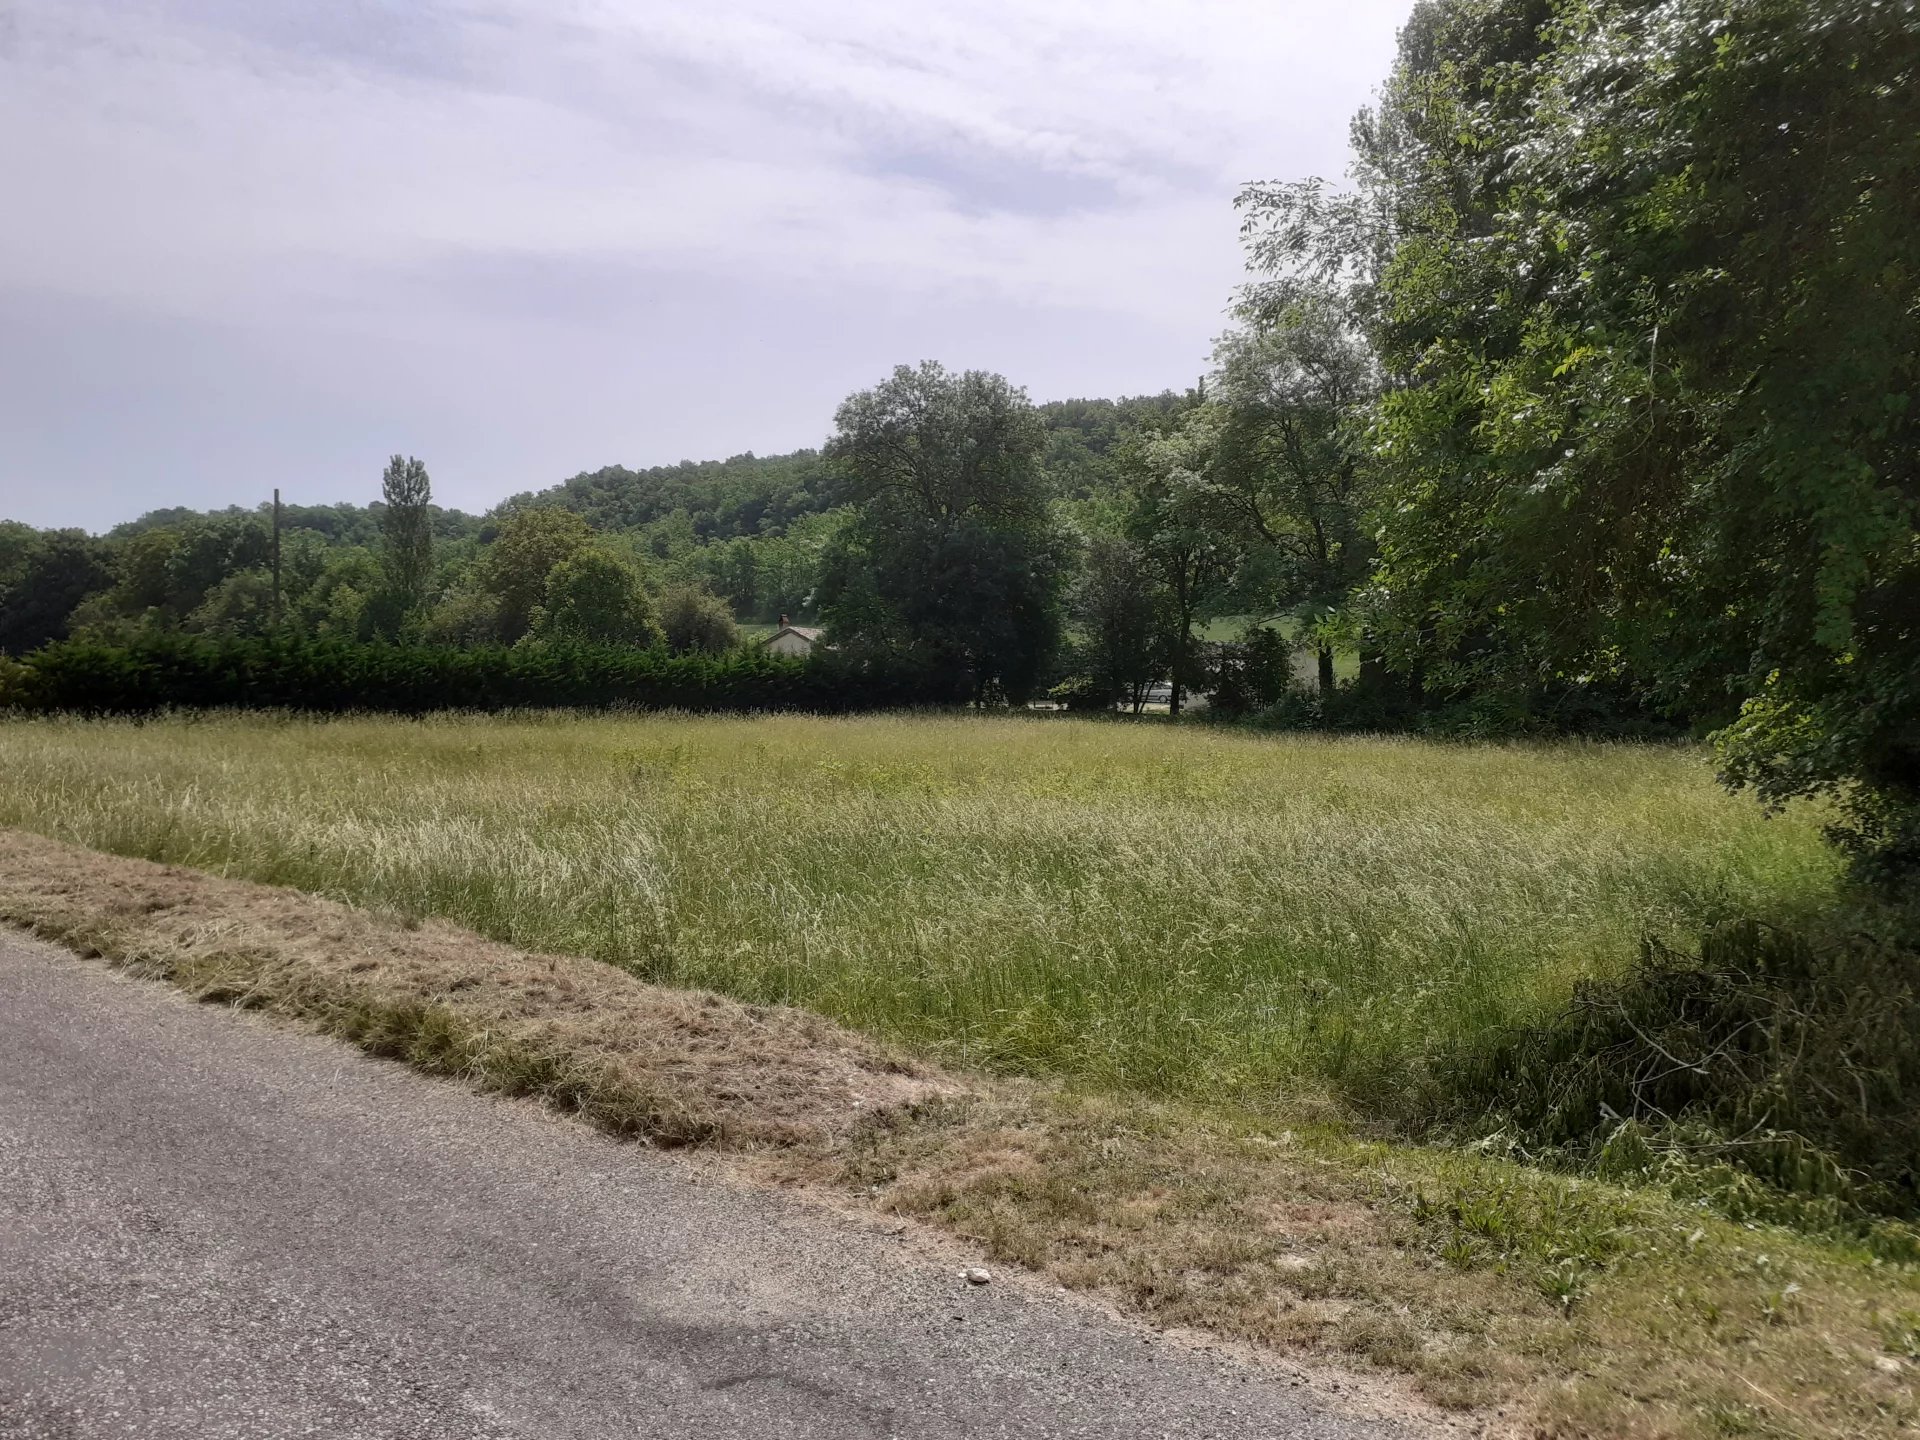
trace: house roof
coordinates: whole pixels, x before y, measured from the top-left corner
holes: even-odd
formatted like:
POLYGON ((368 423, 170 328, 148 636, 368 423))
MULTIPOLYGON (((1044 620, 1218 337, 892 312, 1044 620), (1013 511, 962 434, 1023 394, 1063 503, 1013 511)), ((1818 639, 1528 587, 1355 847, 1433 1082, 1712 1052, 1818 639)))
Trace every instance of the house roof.
POLYGON ((824 632, 823 627, 814 627, 787 625, 781 627, 774 635, 767 637, 769 642, 783 635, 792 634, 811 642, 817 641, 824 632))

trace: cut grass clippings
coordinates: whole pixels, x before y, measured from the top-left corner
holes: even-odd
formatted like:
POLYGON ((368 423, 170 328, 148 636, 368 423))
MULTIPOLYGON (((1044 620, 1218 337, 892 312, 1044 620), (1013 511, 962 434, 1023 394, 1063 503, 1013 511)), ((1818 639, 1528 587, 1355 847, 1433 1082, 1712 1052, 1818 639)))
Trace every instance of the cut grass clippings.
POLYGON ((590 960, 520 952, 441 923, 402 924, 302 893, 225 880, 187 869, 116 858, 13 831, 0 831, 0 919, 142 975, 168 980, 195 997, 303 1021, 370 1052, 471 1081, 482 1090, 532 1096, 576 1112, 610 1133, 664 1144, 829 1145, 867 1108, 884 1109, 944 1092, 947 1083, 876 1044, 802 1010, 751 1006, 711 994, 654 986, 590 960))
POLYGON ((0 918, 213 1001, 261 1009, 487 1090, 534 1096, 619 1135, 729 1148, 763 1174, 832 1188, 880 1209, 921 1218, 1067 1285, 1101 1294, 1153 1321, 1405 1374, 1429 1400, 1482 1413, 1495 1433, 1573 1437, 1896 1436, 1920 1424, 1911 1363, 1920 1356, 1920 1284, 1913 1270, 1778 1230, 1733 1225, 1671 1201, 1461 1152, 1361 1143, 1333 1130, 1228 1112, 939 1074, 814 1016, 656 986, 592 961, 525 954, 435 922, 415 926, 294 892, 91 852, 21 832, 0 831, 0 918))

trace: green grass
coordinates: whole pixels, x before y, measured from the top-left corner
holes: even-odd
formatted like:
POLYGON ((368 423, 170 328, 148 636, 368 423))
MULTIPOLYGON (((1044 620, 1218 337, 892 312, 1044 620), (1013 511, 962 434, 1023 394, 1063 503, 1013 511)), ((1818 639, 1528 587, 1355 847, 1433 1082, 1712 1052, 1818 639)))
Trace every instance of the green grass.
MULTIPOLYGON (((1240 641, 1250 626, 1274 630, 1292 640, 1297 638, 1301 626, 1297 618, 1292 616, 1264 616, 1253 613, 1214 617, 1198 624, 1194 630, 1199 639, 1215 643, 1240 641)), ((1339 681, 1349 681, 1357 677, 1359 670, 1359 657, 1356 651, 1341 649, 1335 651, 1335 675, 1339 681)), ((1310 671, 1310 657, 1303 656, 1302 665, 1310 671)))
MULTIPOLYGON (((1665 1440, 1744 1434, 1833 1440, 1913 1434, 1920 1300, 1916 1271, 1844 1238, 1725 1218, 1658 1185, 1633 1189, 1511 1162, 1477 1147, 1380 1144, 1338 1122, 1389 1115, 1429 1054, 1558 1006, 1577 977, 1624 972, 1646 932, 1680 943, 1721 917, 1807 918, 1831 905, 1841 877, 1812 812, 1771 819, 1717 788, 1698 750, 1589 744, 1486 746, 1246 733, 1062 719, 534 717, 313 721, 252 716, 117 723, 0 721, 0 821, 102 848, 317 891, 410 917, 441 914, 517 945, 589 953, 657 978, 802 1004, 954 1059, 1082 1081, 1059 1089, 967 1079, 956 1099, 863 1121, 848 1143, 803 1155, 754 1151, 773 1177, 839 1185, 864 1203, 933 1221, 983 1249, 1156 1320, 1409 1373, 1430 1400, 1496 1411, 1516 1433, 1665 1440)), ((134 937, 165 929, 188 958, 254 962, 221 913, 46 872, 26 913, 66 907, 134 937)), ((500 1078, 469 1061, 499 1033, 446 1034, 377 1017, 376 1043, 485 1086, 550 1089, 551 1069, 502 1051, 500 1078)), ((459 953, 491 980, 506 962, 467 940, 459 953)))
POLYGON ((1238 614, 1227 616, 1217 616, 1201 622, 1194 629, 1199 638, 1212 642, 1225 642, 1239 640, 1249 626, 1256 625, 1277 630, 1292 639, 1298 630, 1298 622, 1291 617, 1277 617, 1248 614, 1238 614))
POLYGON ((755 1002, 793 1002, 964 1063, 1076 1078, 1099 1086, 1264 1107, 1327 1096, 1375 1111, 1433 1048, 1554 1007, 1578 977, 1618 971, 1648 932, 1681 942, 1720 917, 1811 913, 1833 895, 1838 868, 1809 815, 1766 820, 1749 802, 1722 793, 1696 750, 1590 744, 1457 747, 1403 739, 1282 738, 1056 719, 533 717, 408 720, 173 719, 143 724, 49 720, 0 722, 0 821, 103 849, 307 889, 408 915, 442 915, 514 945, 591 955, 670 983, 709 986, 755 1002))

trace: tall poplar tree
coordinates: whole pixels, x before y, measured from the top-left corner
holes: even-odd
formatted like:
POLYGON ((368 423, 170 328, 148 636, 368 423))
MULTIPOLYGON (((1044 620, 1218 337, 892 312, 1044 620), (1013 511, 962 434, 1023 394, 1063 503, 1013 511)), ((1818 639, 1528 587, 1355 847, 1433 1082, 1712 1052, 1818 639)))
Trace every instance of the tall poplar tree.
POLYGON ((400 612, 411 615, 423 605, 432 564, 431 491, 427 470, 420 459, 395 455, 390 460, 383 475, 382 494, 385 509, 380 521, 383 539, 382 560, 390 592, 400 612))

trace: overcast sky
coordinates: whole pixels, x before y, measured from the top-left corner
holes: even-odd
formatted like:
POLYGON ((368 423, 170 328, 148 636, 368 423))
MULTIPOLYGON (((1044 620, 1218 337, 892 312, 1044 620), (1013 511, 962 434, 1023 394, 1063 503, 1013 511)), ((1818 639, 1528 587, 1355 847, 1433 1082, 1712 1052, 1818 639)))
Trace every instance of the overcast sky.
POLYGON ((1003 371, 1037 400, 1184 388, 1199 375, 1240 267, 1232 195, 1248 179, 1342 173, 1348 120, 1385 75, 1408 0, 387 0, 0 0, 0 517, 99 529, 160 505, 254 504, 277 484, 298 501, 371 500, 389 452, 421 455, 441 502, 470 509, 613 462, 637 466, 818 445, 842 396, 920 358, 1003 371))

